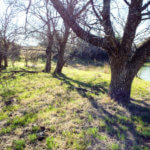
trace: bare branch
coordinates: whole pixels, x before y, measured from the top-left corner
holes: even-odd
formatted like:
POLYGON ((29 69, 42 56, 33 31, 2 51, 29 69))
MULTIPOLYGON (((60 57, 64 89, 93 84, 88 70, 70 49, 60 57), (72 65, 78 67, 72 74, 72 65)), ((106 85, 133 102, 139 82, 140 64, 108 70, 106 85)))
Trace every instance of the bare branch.
POLYGON ((130 6, 130 3, 126 0, 124 0, 125 3, 129 6, 130 6))
POLYGON ((141 15, 142 1, 138 1, 138 3, 136 0, 132 0, 131 3, 131 5, 129 7, 129 11, 127 21, 125 27, 123 36, 121 46, 123 50, 124 48, 124 51, 129 53, 132 46, 133 41, 135 37, 136 31, 137 28, 141 21, 141 15))
POLYGON ((101 21, 102 23, 102 20, 95 8, 94 5, 93 0, 90 0, 92 7, 93 10, 96 16, 100 23, 101 21))
POLYGON ((142 16, 150 15, 150 10, 149 12, 143 13, 142 12, 142 16))
POLYGON ((29 10, 31 6, 32 2, 32 0, 29 0, 29 2, 28 6, 26 10, 26 16, 25 27, 25 31, 26 33, 26 28, 28 17, 29 10))
POLYGON ((141 67, 150 56, 150 37, 147 41, 146 39, 146 42, 145 42, 139 47, 137 49, 134 56, 133 57, 131 61, 131 64, 134 66, 138 66, 140 67, 136 69, 139 69, 141 67))
POLYGON ((85 10, 90 3, 90 1, 89 1, 85 4, 87 5, 84 5, 82 9, 75 14, 74 17, 76 18, 80 15, 81 15, 84 10, 85 12, 85 10))
POLYGON ((142 8, 141 10, 143 11, 144 10, 150 5, 150 1, 148 1, 142 8))
POLYGON ((77 36, 93 45, 105 48, 106 49, 108 48, 108 44, 107 44, 105 39, 102 38, 89 33, 89 32, 86 31, 77 24, 76 21, 73 16, 70 16, 70 15, 64 7, 61 1, 59 0, 51 0, 51 1, 53 4, 56 10, 59 12, 61 16, 64 20, 72 29, 76 34, 77 36))
POLYGON ((102 17, 103 18, 101 23, 104 28, 105 32, 106 39, 108 39, 108 40, 112 46, 114 50, 115 49, 118 50, 118 44, 119 44, 116 39, 115 36, 114 32, 110 18, 110 6, 111 0, 103 0, 103 4, 102 17))
POLYGON ((143 18, 140 20, 144 21, 145 20, 149 20, 150 18, 150 17, 146 17, 148 18, 143 18))

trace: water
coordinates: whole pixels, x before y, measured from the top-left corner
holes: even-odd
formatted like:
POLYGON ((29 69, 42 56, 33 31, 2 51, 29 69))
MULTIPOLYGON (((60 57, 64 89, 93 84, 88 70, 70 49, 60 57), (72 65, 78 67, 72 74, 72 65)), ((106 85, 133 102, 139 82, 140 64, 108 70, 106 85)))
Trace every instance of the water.
POLYGON ((138 75, 141 79, 148 81, 150 81, 150 66, 143 66, 139 72, 138 75))

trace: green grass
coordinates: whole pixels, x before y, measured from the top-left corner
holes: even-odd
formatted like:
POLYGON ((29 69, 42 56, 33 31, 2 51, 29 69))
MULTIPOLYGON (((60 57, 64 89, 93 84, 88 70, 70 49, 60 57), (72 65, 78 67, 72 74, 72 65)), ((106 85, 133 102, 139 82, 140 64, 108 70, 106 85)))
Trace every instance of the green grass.
POLYGON ((38 133, 36 132, 40 131, 40 127, 38 126, 33 126, 32 128, 32 132, 34 133, 38 133))
POLYGON ((54 137, 47 137, 46 139, 46 143, 48 150, 52 150, 57 148, 58 146, 58 145, 54 137))
POLYGON ((25 141, 23 140, 15 140, 14 142, 13 140, 13 145, 15 150, 24 150, 25 146, 25 141))
POLYGON ((29 136, 28 134, 28 139, 30 142, 31 143, 35 143, 37 139, 37 135, 35 134, 30 134, 29 136))
POLYGON ((119 145, 117 144, 112 144, 110 147, 111 150, 119 150, 119 145))
POLYGON ((0 113, 0 121, 4 120, 4 119, 8 118, 8 117, 7 113, 1 112, 0 113))
MULTIPOLYGON (((76 64, 80 68, 70 66, 64 67, 63 74, 59 75, 48 74, 42 72, 37 74, 19 73, 6 73, 0 74, 0 134, 1 143, 0 144, 1 149, 28 149, 33 148, 38 149, 39 147, 42 149, 59 149, 84 150, 88 148, 95 149, 102 145, 104 149, 117 150, 136 149, 147 150, 148 139, 150 139, 150 108, 149 110, 150 102, 150 83, 136 78, 133 83, 131 95, 133 99, 128 107, 123 107, 110 99, 108 96, 108 92, 110 81, 110 69, 108 65, 101 67, 90 66, 82 64, 76 64), (44 135, 42 141, 40 141, 38 135, 40 134, 44 135), (7 105, 7 101, 11 101, 9 105, 7 105)), ((39 65, 37 68, 25 68, 23 62, 16 62, 16 67, 9 67, 6 71, 17 70, 24 68, 30 70, 42 70, 44 63, 39 65)), ((55 65, 53 62, 53 70, 55 65)))
POLYGON ((28 114, 23 115, 25 116, 19 117, 17 116, 12 119, 10 119, 7 121, 7 125, 9 126, 6 127, 1 129, 0 131, 0 135, 2 135, 8 133, 17 128, 21 126, 24 126, 30 123, 35 121, 36 119, 36 114, 30 113, 28 114))

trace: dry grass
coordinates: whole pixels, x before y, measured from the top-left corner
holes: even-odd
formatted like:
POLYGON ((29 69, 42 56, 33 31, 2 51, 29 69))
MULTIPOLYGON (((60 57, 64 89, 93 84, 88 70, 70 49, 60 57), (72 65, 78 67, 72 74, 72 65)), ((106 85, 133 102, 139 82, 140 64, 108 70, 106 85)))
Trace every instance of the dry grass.
MULTIPOLYGON (((129 149, 138 150, 149 150, 150 126, 150 121, 149 117, 150 113, 150 88, 150 83, 137 79, 135 79, 132 90, 132 97, 136 98, 141 100, 132 100, 132 103, 126 107, 122 107, 112 100, 107 96, 110 79, 109 69, 106 65, 106 73, 102 67, 100 72, 98 67, 93 70, 81 70, 70 67, 65 67, 62 75, 55 76, 51 74, 42 73, 34 74, 5 74, 1 75, 0 98, 0 149, 5 150, 5 149, 32 150, 38 149, 79 150, 91 149, 93 150, 98 149, 107 150, 125 150, 129 149), (10 104, 6 105, 6 101, 10 102, 10 104)), ((8 68, 9 71, 14 68, 8 68)))

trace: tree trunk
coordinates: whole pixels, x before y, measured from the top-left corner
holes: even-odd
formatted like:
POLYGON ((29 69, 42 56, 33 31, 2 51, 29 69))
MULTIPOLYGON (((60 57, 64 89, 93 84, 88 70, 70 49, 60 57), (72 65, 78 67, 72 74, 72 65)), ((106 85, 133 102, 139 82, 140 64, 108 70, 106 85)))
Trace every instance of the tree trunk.
POLYGON ((59 73, 57 74, 62 73, 62 70, 65 63, 64 60, 64 49, 60 49, 60 50, 58 54, 58 58, 57 65, 55 71, 55 73, 59 73))
POLYGON ((7 42, 5 40, 4 44, 5 42, 4 47, 3 59, 4 61, 4 68, 5 70, 8 66, 8 54, 9 46, 7 42))
POLYGON ((51 45, 48 45, 47 49, 46 50, 46 61, 45 72, 49 73, 51 70, 51 45))
POLYGON ((58 74, 62 73, 63 65, 64 67, 64 62, 62 61, 61 63, 61 60, 58 60, 57 65, 55 71, 55 73, 59 73, 58 74))
POLYGON ((5 70, 8 66, 8 61, 7 56, 4 56, 4 68, 5 70))
POLYGON ((1 55, 0 57, 0 69, 2 69, 2 63, 3 59, 1 55))
POLYGON ((25 58, 25 66, 28 67, 28 59, 25 58))
POLYGON ((111 98, 120 103, 129 103, 130 99, 131 88, 132 82, 137 72, 136 68, 132 67, 132 65, 131 65, 122 59, 120 58, 112 58, 110 59, 111 71, 111 82, 109 90, 109 94, 111 98))
POLYGON ((59 43, 58 58, 57 65, 55 71, 55 73, 61 73, 64 65, 65 64, 64 57, 65 50, 67 42, 69 37, 70 31, 70 27, 64 22, 65 27, 65 31, 62 37, 61 41, 61 43, 58 39, 59 43))

